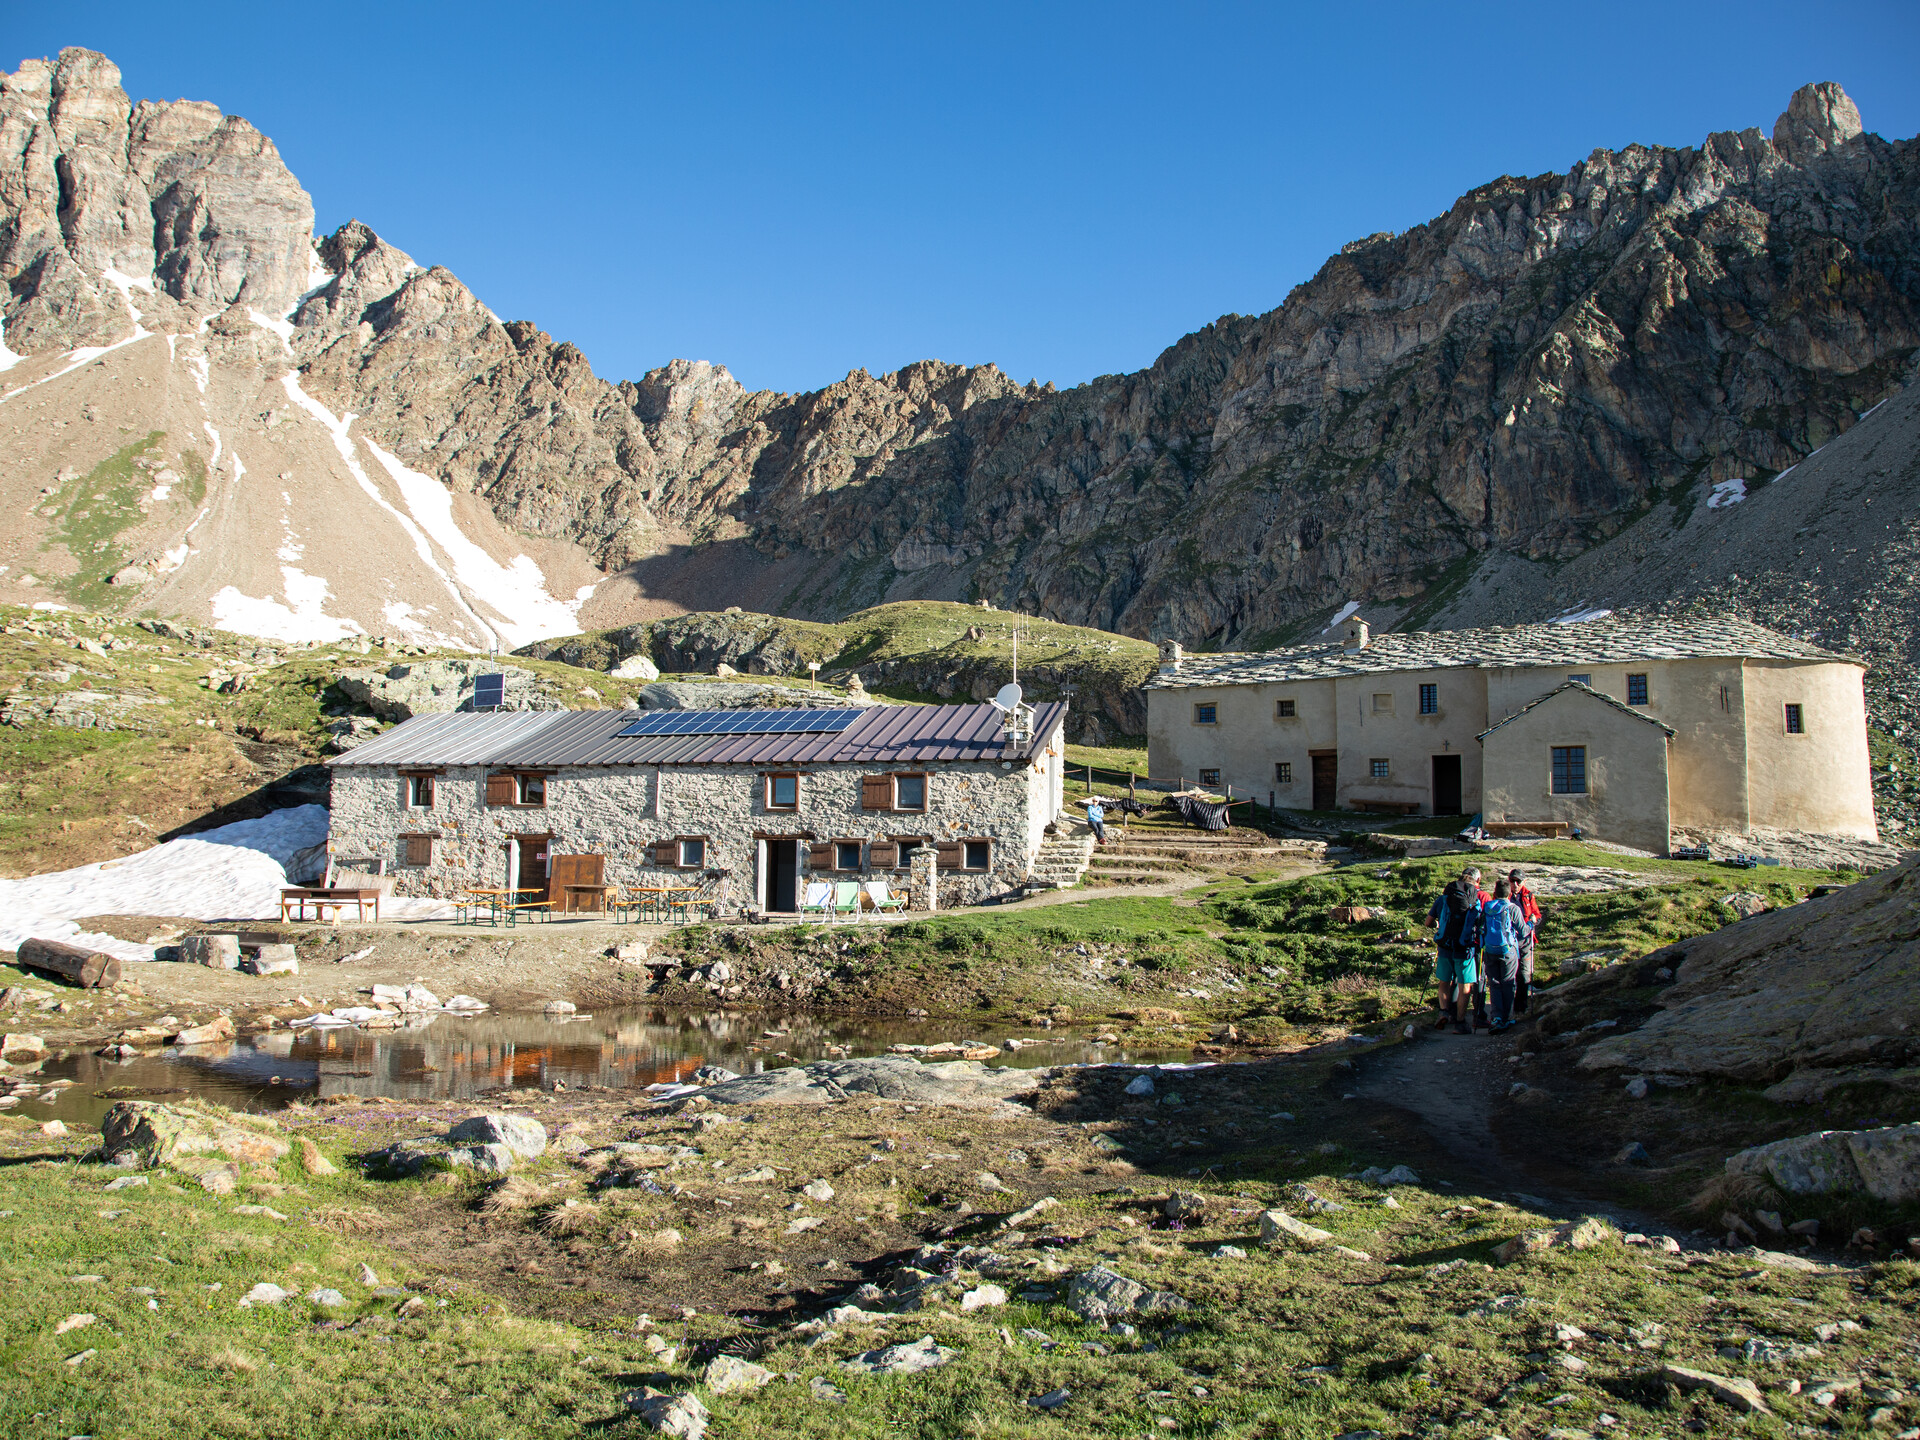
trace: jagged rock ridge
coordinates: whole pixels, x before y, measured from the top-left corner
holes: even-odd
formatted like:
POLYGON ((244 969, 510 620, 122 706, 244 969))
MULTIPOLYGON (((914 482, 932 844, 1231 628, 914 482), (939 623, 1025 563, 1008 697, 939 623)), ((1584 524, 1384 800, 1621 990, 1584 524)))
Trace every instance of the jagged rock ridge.
POLYGON ((272 368, 289 354, 303 389, 400 462, 484 503, 512 531, 574 543, 625 578, 631 617, 702 607, 693 577, 754 608, 828 618, 885 598, 982 596, 1061 620, 1198 643, 1245 645, 1280 637, 1348 600, 1413 603, 1455 566, 1496 553, 1559 562, 1698 486, 1785 470, 1895 388, 1919 344, 1915 142, 1872 136, 1837 84, 1799 90, 1772 132, 1715 133, 1698 147, 1598 150, 1565 174, 1490 181, 1425 226, 1352 244, 1266 316, 1229 316, 1179 341, 1147 370, 1062 391, 1016 384, 996 369, 929 362, 799 395, 745 391, 723 368, 678 361, 618 386, 597 379, 581 352, 521 322, 503 325, 446 269, 423 268, 356 222, 311 249, 305 198, 262 136, 207 106, 130 106, 104 58, 73 50, 0 81, 0 185, 7 342, 23 353, 108 341, 126 322, 106 270, 155 284, 155 299, 205 319, 212 358, 272 368), (288 316, 286 352, 261 324, 288 316))

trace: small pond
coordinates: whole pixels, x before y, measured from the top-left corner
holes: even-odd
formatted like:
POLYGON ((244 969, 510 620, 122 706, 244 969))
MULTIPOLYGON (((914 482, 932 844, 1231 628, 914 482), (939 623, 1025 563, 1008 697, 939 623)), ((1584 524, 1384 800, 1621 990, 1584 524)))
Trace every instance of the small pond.
POLYGON ((20 1077, 30 1083, 64 1079, 75 1083, 61 1090, 23 1097, 9 1113, 93 1128, 115 1100, 202 1098, 234 1109, 269 1111, 297 1101, 345 1093, 419 1100, 466 1099, 504 1087, 598 1086, 638 1091, 650 1084, 683 1080, 706 1063, 745 1073, 840 1055, 865 1056, 885 1053, 891 1045, 975 1041, 997 1045, 1011 1036, 1034 1041, 989 1063, 1028 1067, 1074 1063, 1170 1063, 1189 1059, 1189 1051, 1095 1044, 1093 1034, 950 1022, 755 1015, 629 1007, 556 1020, 534 1012, 410 1015, 402 1028, 363 1031, 357 1027, 276 1031, 221 1044, 162 1049, 122 1061, 69 1051, 20 1077))

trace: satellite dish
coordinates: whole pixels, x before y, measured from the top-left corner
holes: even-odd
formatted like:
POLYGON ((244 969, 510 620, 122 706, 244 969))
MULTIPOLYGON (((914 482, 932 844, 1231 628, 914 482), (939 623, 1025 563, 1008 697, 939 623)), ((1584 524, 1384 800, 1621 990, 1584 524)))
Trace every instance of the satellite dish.
POLYGON ((1022 702, 1023 692, 1018 684, 1010 683, 1000 689, 992 702, 999 709, 1010 712, 1022 702))

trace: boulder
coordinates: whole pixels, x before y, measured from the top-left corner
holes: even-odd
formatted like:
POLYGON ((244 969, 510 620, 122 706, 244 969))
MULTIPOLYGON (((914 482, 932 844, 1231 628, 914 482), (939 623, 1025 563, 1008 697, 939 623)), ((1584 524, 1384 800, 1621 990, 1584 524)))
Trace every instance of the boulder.
POLYGON ((180 1156, 221 1155, 240 1164, 272 1163, 289 1154, 291 1143, 276 1132, 278 1127, 266 1117, 245 1116, 194 1105, 171 1105, 147 1101, 121 1101, 111 1107, 102 1121, 102 1158, 129 1168, 156 1168, 180 1156))
POLYGON ((628 1392, 622 1396, 624 1406, 657 1432, 675 1437, 679 1440, 702 1440, 709 1420, 709 1413, 703 1403, 692 1393, 668 1394, 647 1388, 628 1392))
POLYGON ((514 1166, 515 1152, 503 1143, 487 1143, 464 1146, 449 1145, 438 1140, 410 1140, 397 1142, 377 1152, 371 1157, 374 1167, 390 1177, 406 1177, 428 1172, 444 1172, 470 1168, 481 1175, 508 1174, 514 1166))
POLYGON ((959 1354, 957 1350, 937 1345, 930 1334, 914 1342, 894 1345, 858 1354, 840 1362, 842 1368, 858 1373, 882 1375, 912 1374, 946 1365, 959 1354))
POLYGON ((541 1123, 528 1117, 497 1113, 488 1113, 470 1117, 454 1125, 447 1134, 448 1141, 468 1144, 505 1146, 513 1155, 523 1159, 535 1159, 543 1153, 547 1144, 547 1132, 541 1123))
POLYGON ((1259 1231, 1261 1239, 1268 1243, 1290 1242, 1310 1248, 1317 1248, 1333 1240, 1331 1233, 1305 1223, 1280 1210, 1268 1210, 1259 1216, 1259 1231))
POLYGON ((703 1372, 704 1382, 713 1393, 718 1394, 757 1390, 774 1380, 774 1373, 765 1367, 730 1356, 722 1355, 716 1357, 708 1363, 703 1372))
POLYGON ((299 966, 294 945, 282 943, 260 945, 254 954, 242 961, 240 967, 243 971, 258 976, 299 973, 299 966))
POLYGON ((1530 1255, 1557 1248, 1581 1250, 1612 1243, 1618 1240, 1618 1233, 1610 1223, 1599 1217, 1589 1216, 1577 1221, 1565 1222, 1549 1229, 1536 1229, 1523 1232, 1495 1247, 1493 1257, 1497 1264, 1505 1265, 1530 1255))
POLYGON ((989 1066, 968 1060, 926 1065, 903 1057, 883 1056, 858 1059, 823 1061, 743 1076, 710 1086, 703 1093, 712 1102, 724 1104, 775 1104, 820 1105, 859 1094, 916 1104, 997 1109, 1014 1096, 1035 1090, 1048 1071, 989 1066))
POLYGON ((1664 1365, 1661 1373, 1663 1378, 1683 1390, 1704 1389, 1723 1403, 1743 1412, 1767 1415, 1772 1413, 1753 1382, 1743 1377, 1729 1377, 1672 1364, 1664 1365))
POLYGON ((393 665, 386 670, 358 669, 343 670, 335 679, 334 688, 345 699, 388 721, 402 721, 421 714, 453 712, 470 706, 477 674, 504 674, 507 708, 521 710, 558 710, 565 707, 539 690, 537 674, 490 660, 440 659, 393 665))
POLYGON ((1728 1174, 1751 1176, 1769 1181, 1784 1194, 1797 1197, 1834 1196, 1863 1193, 1886 1204, 1906 1204, 1920 1201, 1920 1123, 1863 1130, 1817 1132, 1748 1149, 1728 1158, 1724 1165, 1728 1174))
POLYGON ((236 1030, 230 1016, 221 1015, 206 1024, 184 1028, 170 1038, 170 1043, 180 1046, 215 1043, 233 1040, 236 1030))
POLYGON ((178 947, 181 961, 213 968, 233 970, 238 968, 240 959, 239 941, 237 934, 197 934, 182 937, 178 947))
POLYGON ((608 672, 611 678, 647 682, 658 681, 661 671, 646 654, 636 653, 625 658, 608 672))
POLYGON ((1171 1292, 1157 1291, 1103 1266, 1096 1266, 1075 1276, 1068 1286, 1067 1306, 1087 1319, 1109 1320, 1136 1313, 1168 1313, 1189 1308, 1187 1301, 1171 1292))
POLYGON ((32 1064, 47 1059, 52 1052, 41 1037, 26 1033, 9 1033, 0 1038, 0 1060, 10 1064, 32 1064))

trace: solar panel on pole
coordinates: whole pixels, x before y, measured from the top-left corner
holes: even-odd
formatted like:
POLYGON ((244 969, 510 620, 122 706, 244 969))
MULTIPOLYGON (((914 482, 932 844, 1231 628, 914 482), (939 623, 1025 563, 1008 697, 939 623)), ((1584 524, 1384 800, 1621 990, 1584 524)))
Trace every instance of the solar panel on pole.
POLYGON ((498 709, 505 704, 505 675, 496 673, 474 676, 473 710, 498 709))

